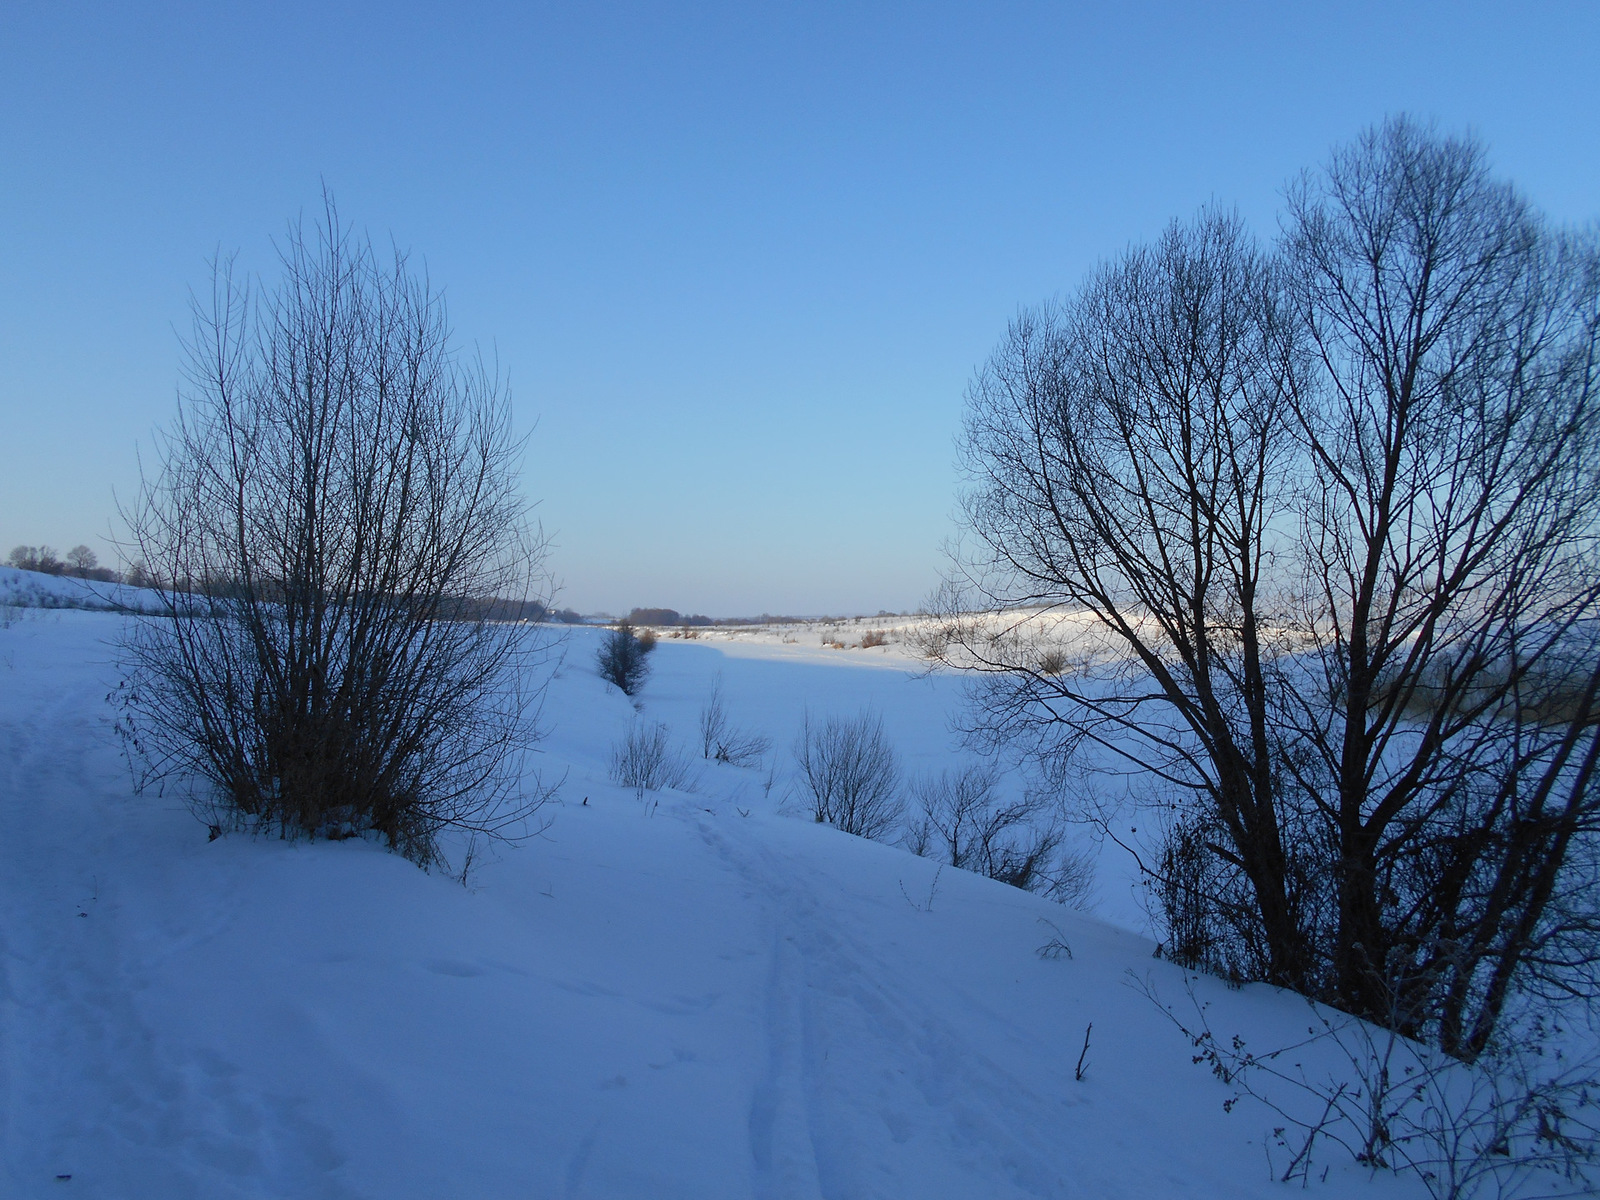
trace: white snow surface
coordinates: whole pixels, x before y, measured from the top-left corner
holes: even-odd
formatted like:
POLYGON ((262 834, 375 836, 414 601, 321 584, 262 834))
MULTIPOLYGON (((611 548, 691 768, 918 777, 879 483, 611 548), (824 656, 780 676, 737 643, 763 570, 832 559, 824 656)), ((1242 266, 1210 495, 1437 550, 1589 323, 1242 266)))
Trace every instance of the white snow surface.
MULTIPOLYGON (((1180 1000, 1185 980, 1142 936, 965 872, 934 863, 782 812, 792 740, 803 715, 876 709, 909 771, 954 765, 959 680, 915 676, 903 652, 826 650, 779 636, 662 641, 641 698, 644 718, 664 721, 699 765, 695 720, 717 674, 734 721, 772 736, 781 767, 769 796, 762 771, 704 763, 693 791, 637 796, 606 781, 609 753, 636 710, 593 672, 594 630, 571 631, 545 707, 541 778, 562 782, 542 837, 498 849, 461 884, 364 841, 307 843, 235 834, 214 840, 174 794, 134 793, 113 732, 116 614, 36 611, 0 632, 0 1194, 10 1197, 769 1198, 1253 1197, 1285 1194, 1269 1177, 1270 1114, 1246 1101, 1225 1114, 1228 1087, 1191 1062, 1192 1046, 1129 982, 1131 975, 1180 1000), (1059 930, 1072 958, 1036 953, 1059 930), (1086 1078, 1073 1071, 1092 1021, 1086 1078)), ((1195 984, 1213 1025, 1264 1048, 1298 1041, 1308 1025, 1304 1001, 1262 986, 1233 991, 1205 978, 1195 984)), ((1423 1195, 1416 1181, 1370 1174, 1330 1152, 1309 1189, 1324 1197, 1423 1195)))

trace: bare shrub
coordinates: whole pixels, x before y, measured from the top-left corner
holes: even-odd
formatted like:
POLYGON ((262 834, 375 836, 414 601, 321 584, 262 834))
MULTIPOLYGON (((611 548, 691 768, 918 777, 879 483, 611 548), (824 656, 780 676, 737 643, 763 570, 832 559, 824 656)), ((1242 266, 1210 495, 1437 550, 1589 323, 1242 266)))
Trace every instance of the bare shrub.
POLYGON ((1274 1137, 1288 1158, 1273 1168, 1280 1181, 1310 1181, 1319 1147, 1333 1146, 1371 1169, 1414 1174, 1437 1200, 1544 1194, 1591 1194, 1600 1146, 1600 1062, 1570 1059, 1559 1047, 1564 1032, 1533 1017, 1491 1042, 1473 1064, 1397 1033, 1392 1018, 1384 1027, 1310 1003, 1306 1038, 1290 1046, 1256 1051, 1241 1036, 1221 1037, 1211 1028, 1206 1009, 1187 980, 1187 1010, 1181 1017, 1146 980, 1134 984, 1191 1040, 1194 1060, 1236 1090, 1225 1109, 1247 1097, 1265 1106, 1280 1121, 1274 1137), (1305 1066, 1314 1055, 1332 1064, 1326 1073, 1305 1066))
POLYGON ((865 649, 885 646, 888 640, 886 634, 880 630, 874 630, 866 633, 862 638, 861 647, 865 649))
POLYGON ((656 640, 652 632, 646 629, 642 635, 637 633, 629 620, 623 620, 607 632, 597 653, 597 669, 602 678, 614 685, 626 695, 632 696, 641 688, 649 670, 647 656, 655 648, 656 640))
POLYGON ((1034 795, 1008 802, 997 796, 998 773, 991 765, 980 763, 915 781, 911 789, 918 812, 907 831, 906 844, 915 852, 1026 890, 1068 898, 1079 904, 1086 902, 1093 881, 1092 862, 1087 856, 1062 856, 1063 831, 1058 823, 1050 818, 1047 801, 1034 795))
POLYGON ((8 562, 12 567, 49 574, 61 574, 65 569, 65 565, 50 546, 19 545, 10 552, 8 562))
POLYGON ((713 682, 711 693, 706 704, 701 711, 699 723, 703 758, 710 758, 730 724, 721 697, 721 679, 719 675, 713 682))
POLYGON ((722 699, 721 676, 714 680, 709 699, 701 711, 699 725, 703 757, 738 767, 758 767, 771 747, 770 739, 761 734, 737 728, 728 716, 722 699))
POLYGON ((794 752, 803 793, 816 821, 859 836, 878 839, 892 832, 900 817, 903 805, 898 795, 899 773, 895 755, 884 735, 881 716, 864 711, 855 718, 831 716, 817 726, 807 712, 794 752))
POLYGON ((521 444, 512 436, 509 397, 482 363, 454 349, 442 298, 397 250, 389 263, 342 225, 330 199, 315 229, 294 225, 280 251, 283 280, 271 290, 236 279, 229 261, 215 262, 208 302, 197 301, 176 422, 158 441, 157 467, 124 517, 142 570, 164 582, 158 619, 130 623, 121 649, 127 673, 121 729, 142 782, 180 780, 209 824, 277 827, 283 834, 340 837, 372 830, 421 865, 440 863, 436 836, 447 827, 505 837, 545 796, 525 787, 523 754, 533 743, 545 643, 537 625, 511 618, 538 590, 542 552, 517 478, 521 444))
POLYGON ((1251 919, 1248 898, 1238 872, 1212 849, 1221 832, 1205 821, 1182 813, 1166 824, 1157 865, 1144 882, 1154 900, 1157 919, 1164 934, 1163 945, 1170 960, 1187 967, 1208 970, 1235 982, 1252 977, 1265 957, 1251 919))
POLYGON ((635 720, 630 725, 622 740, 612 749, 610 779, 619 785, 633 788, 640 799, 649 791, 668 789, 691 790, 694 775, 689 764, 680 753, 671 746, 667 726, 659 722, 647 723, 635 720))
POLYGON ((1058 853, 1051 871, 1051 885, 1043 894, 1067 907, 1087 912, 1095 907, 1097 856, 1092 850, 1063 847, 1058 853))

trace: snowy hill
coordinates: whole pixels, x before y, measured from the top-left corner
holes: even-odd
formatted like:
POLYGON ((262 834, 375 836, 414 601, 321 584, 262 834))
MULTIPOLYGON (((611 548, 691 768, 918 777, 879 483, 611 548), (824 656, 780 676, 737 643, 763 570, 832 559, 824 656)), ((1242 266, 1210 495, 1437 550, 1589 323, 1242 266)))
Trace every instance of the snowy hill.
MULTIPOLYGON (((636 713, 592 671, 595 631, 574 631, 546 704, 542 779, 562 782, 542 837, 494 851, 464 886, 361 841, 310 844, 234 835, 212 841, 175 795, 134 795, 112 731, 116 616, 97 612, 32 613, 0 633, 0 1194, 15 1197, 299 1197, 918 1198, 1282 1196, 1269 1174, 1271 1115, 1246 1103, 1223 1112, 1229 1089, 1191 1061, 1192 1046, 1129 982, 1130 974, 1178 997, 1185 982, 1145 938, 1034 896, 779 812, 800 715, 875 707, 910 770, 949 765, 956 681, 911 676, 906 661, 756 640, 662 641, 642 697, 644 716, 666 722, 700 769, 694 789, 639 799, 606 780, 609 750, 636 713), (769 795, 764 771, 704 763, 692 743, 695 717, 718 673, 733 718, 774 738, 781 765, 769 795), (1088 1024, 1094 1024, 1084 1079, 1073 1078, 1088 1024), (1071 958, 1037 953, 1052 938, 1070 943, 1071 958)), ((1258 1045, 1286 1045, 1305 1033, 1306 1005, 1288 994, 1198 981, 1213 1028, 1243 1031, 1258 1045)), ((1369 1174, 1333 1153, 1321 1196, 1422 1196, 1419 1183, 1369 1174)))
POLYGON ((157 595, 150 590, 114 583, 106 583, 65 575, 57 575, 0 565, 0 609, 65 609, 157 611, 157 595))

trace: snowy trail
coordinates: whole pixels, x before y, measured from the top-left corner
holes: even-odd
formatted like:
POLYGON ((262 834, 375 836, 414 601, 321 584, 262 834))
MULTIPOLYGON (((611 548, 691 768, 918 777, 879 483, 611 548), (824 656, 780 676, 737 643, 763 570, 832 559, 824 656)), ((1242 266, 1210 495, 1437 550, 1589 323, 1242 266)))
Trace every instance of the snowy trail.
MULTIPOLYGON (((27 806, 33 819, 7 822, 3 889, 6 920, 0 929, 5 1011, 0 1023, 5 1051, 4 1159, 16 1195, 24 1194, 21 1181, 73 1173, 81 1179, 114 1180, 134 1194, 199 1195, 189 1164, 173 1163, 163 1151, 173 1144, 193 1144, 198 1153, 225 1164, 237 1148, 201 1131, 189 1080, 162 1057, 155 1037, 133 1004, 140 982, 137 966, 128 962, 117 857, 117 814, 105 805, 62 805, 55 797, 94 795, 97 774, 89 765, 106 753, 102 688, 80 671, 32 707, 8 710, 0 726, 0 797, 9 805, 27 806), (70 1107, 58 1102, 64 1093, 73 1096, 70 1107)), ((203 1107, 227 1106, 228 1098, 214 1086, 203 1107)), ((206 1194, 230 1195, 224 1182, 212 1180, 206 1194)), ((90 1184, 87 1194, 119 1194, 90 1184)))
POLYGON ((718 856, 766 899, 774 929, 766 1013, 770 1067, 751 1104, 752 1153, 765 1196, 777 1198, 970 1194, 970 1178, 906 1179, 927 1150, 912 1143, 936 1139, 959 1148, 979 1179, 1006 1178, 1015 1194, 1040 1197, 1070 1195, 1067 1185, 1033 1148, 1042 1138, 1034 1117, 1053 1105, 994 1063, 918 997, 916 984, 863 940, 849 935, 846 920, 807 879, 811 864, 778 855, 754 838, 736 838, 702 820, 701 831, 718 856), (881 1130, 902 1150, 889 1162, 875 1148, 881 1130), (883 1064, 880 1069, 863 1077, 861 1064, 883 1064))
POLYGON ((13 811, 5 826, 2 900, 7 918, 0 926, 0 1025, 5 1099, 0 1108, 0 1149, 11 1195, 29 1196, 39 1180, 69 1174, 77 1196, 225 1197, 261 1195, 262 1185, 331 1200, 357 1195, 327 1174, 339 1159, 331 1131, 296 1112, 293 1103, 258 1094, 246 1072, 214 1049, 173 1040, 165 1021, 153 1023, 140 999, 162 966, 198 952, 239 922, 238 895, 223 890, 158 922, 148 921, 147 856, 161 854, 166 836, 192 841, 193 821, 180 807, 158 797, 132 798, 110 731, 103 663, 110 650, 96 638, 87 641, 88 661, 73 663, 27 706, 8 706, 0 718, 0 803, 13 811))

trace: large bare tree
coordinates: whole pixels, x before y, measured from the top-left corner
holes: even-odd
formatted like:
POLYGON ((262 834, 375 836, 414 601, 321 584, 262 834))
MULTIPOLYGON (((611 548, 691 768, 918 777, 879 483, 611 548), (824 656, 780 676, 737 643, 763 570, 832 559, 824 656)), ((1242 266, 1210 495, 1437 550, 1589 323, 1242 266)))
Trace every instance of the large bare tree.
POLYGON ((1600 275, 1592 242, 1548 228, 1486 166, 1480 148, 1396 121, 1370 133, 1292 189, 1280 251, 1255 250, 1235 218, 1212 212, 1105 267, 1066 303, 1019 317, 968 393, 966 528, 940 643, 945 659, 983 672, 973 730, 996 739, 1027 737, 1046 762, 1119 772, 1168 812, 1164 842, 1145 857, 1179 957, 1300 989, 1473 1057, 1485 1046, 1515 986, 1578 986, 1597 955, 1595 905, 1581 886, 1595 862, 1600 682, 1596 356, 1600 275), (975 612, 1034 606, 1012 619, 975 612))
POLYGON ((1469 1057, 1482 1050, 1519 975, 1572 958, 1560 975, 1594 959, 1594 903, 1574 891, 1592 859, 1600 799, 1595 786, 1600 605, 1600 396, 1596 396, 1600 271, 1593 243, 1546 227, 1511 186, 1490 174, 1481 147, 1397 120, 1369 133, 1291 190, 1284 247, 1316 370, 1305 375, 1293 405, 1308 472, 1301 482, 1301 623, 1315 642, 1314 684, 1284 689, 1287 783, 1313 803, 1325 828, 1338 890, 1330 991, 1347 1009, 1413 1030, 1433 1023, 1445 1048, 1469 1057))
POLYGON ((372 829, 419 863, 436 862, 443 828, 503 832, 540 798, 524 784, 522 755, 534 739, 542 640, 536 626, 522 622, 539 587, 542 548, 520 494, 508 394, 479 358, 454 349, 442 298, 397 250, 387 261, 341 223, 330 200, 319 224, 292 227, 281 249, 282 280, 269 290, 249 287, 225 260, 215 265, 209 297, 197 303, 178 415, 158 446, 158 462, 126 516, 137 556, 164 584, 164 616, 130 625, 125 729, 147 776, 181 780, 216 818, 329 837, 372 829))
POLYGON ((1277 633, 1263 617, 1263 595, 1289 512, 1284 484, 1293 456, 1289 404, 1297 347, 1279 268, 1249 238, 1237 216, 1214 210, 1105 266, 1069 302, 1020 316, 970 389, 965 439, 967 547, 953 609, 1031 609, 999 631, 985 615, 946 622, 946 658, 984 673, 976 729, 992 738, 1028 737, 1048 757, 1089 753, 1104 769, 1143 776, 1182 796, 1196 833, 1227 859, 1227 879, 1208 889, 1234 929, 1232 970, 1300 987, 1307 973, 1294 848, 1275 800, 1268 694, 1277 633))

